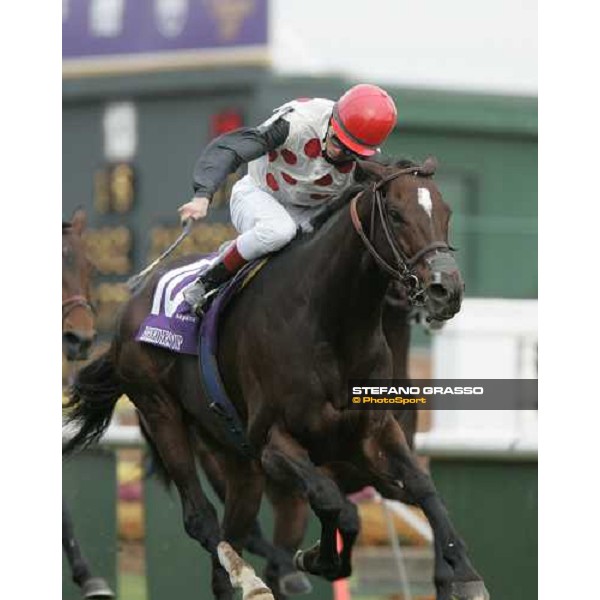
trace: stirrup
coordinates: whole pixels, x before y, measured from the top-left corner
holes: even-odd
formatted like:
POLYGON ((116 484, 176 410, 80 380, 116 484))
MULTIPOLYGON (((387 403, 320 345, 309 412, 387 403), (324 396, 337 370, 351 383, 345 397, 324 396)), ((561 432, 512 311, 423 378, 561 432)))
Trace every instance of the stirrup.
POLYGON ((212 301, 216 296, 219 290, 219 286, 205 293, 199 301, 192 307, 195 313, 199 317, 203 317, 208 310, 212 301))

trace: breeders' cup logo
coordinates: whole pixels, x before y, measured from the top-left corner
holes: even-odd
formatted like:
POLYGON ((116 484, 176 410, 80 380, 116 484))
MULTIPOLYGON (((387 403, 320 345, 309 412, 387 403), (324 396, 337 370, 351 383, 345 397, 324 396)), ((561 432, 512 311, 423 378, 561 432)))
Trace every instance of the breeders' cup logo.
POLYGON ((219 37, 226 41, 230 41, 236 38, 246 17, 254 11, 256 7, 256 0, 205 0, 205 3, 217 22, 219 37))
POLYGON ((181 34, 186 24, 189 11, 189 0, 154 0, 154 11, 157 28, 163 36, 173 38, 181 34))

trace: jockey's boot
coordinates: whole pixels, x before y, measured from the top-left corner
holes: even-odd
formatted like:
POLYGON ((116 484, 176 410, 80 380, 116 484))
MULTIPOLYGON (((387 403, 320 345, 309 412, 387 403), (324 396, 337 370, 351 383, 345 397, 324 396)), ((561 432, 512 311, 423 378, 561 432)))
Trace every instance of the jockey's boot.
POLYGON ((217 292, 220 286, 228 280, 233 275, 226 267, 223 263, 219 261, 204 273, 190 286, 184 292, 184 298, 198 316, 202 316, 205 308, 207 308, 210 300, 217 292))
POLYGON ((220 259, 205 272, 190 286, 184 292, 184 298, 198 316, 202 316, 209 305, 211 300, 215 297, 221 285, 230 279, 246 262, 239 254, 234 244, 220 259))

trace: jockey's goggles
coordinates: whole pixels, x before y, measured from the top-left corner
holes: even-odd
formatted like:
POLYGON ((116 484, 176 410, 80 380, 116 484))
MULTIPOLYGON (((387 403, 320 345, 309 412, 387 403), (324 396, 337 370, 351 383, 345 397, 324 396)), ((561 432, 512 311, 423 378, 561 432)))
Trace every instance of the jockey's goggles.
POLYGON ((344 145, 333 131, 332 128, 329 133, 329 141, 345 156, 349 158, 356 159, 360 156, 355 152, 351 150, 344 145))

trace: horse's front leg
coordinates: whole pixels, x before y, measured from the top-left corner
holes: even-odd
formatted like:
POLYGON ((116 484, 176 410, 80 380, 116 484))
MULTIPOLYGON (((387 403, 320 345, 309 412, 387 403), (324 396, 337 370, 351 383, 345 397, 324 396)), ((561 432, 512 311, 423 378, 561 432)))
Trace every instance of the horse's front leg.
POLYGON ((342 549, 340 555, 341 565, 339 574, 339 578, 345 578, 350 577, 352 570, 352 566, 351 562, 353 546, 360 532, 360 519, 356 505, 346 498, 344 506, 340 514, 339 523, 339 529, 342 540, 342 549))
POLYGON ((318 471, 310 459, 306 450, 291 436, 276 425, 271 428, 269 441, 262 452, 262 464, 267 475, 282 486, 303 491, 306 495, 313 510, 320 521, 322 529, 321 542, 306 552, 299 552, 296 563, 299 569, 333 580, 339 577, 340 561, 336 546, 336 532, 339 516, 344 504, 344 499, 336 483, 318 471))
POLYGON ((434 534, 435 564, 435 574, 434 578, 437 592, 437 600, 489 600, 489 595, 481 577, 474 568, 467 555, 466 546, 454 527, 430 476, 422 470, 409 447, 397 422, 391 416, 376 438, 367 438, 363 446, 367 467, 374 475, 373 484, 387 498, 402 500, 408 495, 423 511, 431 526, 434 534), (398 487, 398 493, 393 492, 394 486, 390 484, 390 479, 396 480, 402 487, 398 487))
MULTIPOLYGON (((341 544, 340 558, 341 564, 339 574, 339 578, 348 578, 352 573, 352 553, 354 545, 360 531, 360 519, 357 506, 344 495, 344 503, 339 516, 338 525, 338 529, 341 539, 341 544)), ((336 463, 325 466, 321 466, 319 469, 322 473, 329 476, 339 485, 340 489, 347 493, 349 489, 357 490, 364 486, 361 478, 354 467, 349 463, 342 464, 336 463)))

